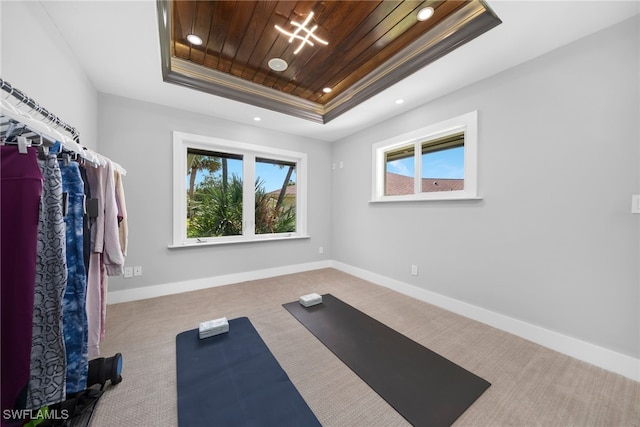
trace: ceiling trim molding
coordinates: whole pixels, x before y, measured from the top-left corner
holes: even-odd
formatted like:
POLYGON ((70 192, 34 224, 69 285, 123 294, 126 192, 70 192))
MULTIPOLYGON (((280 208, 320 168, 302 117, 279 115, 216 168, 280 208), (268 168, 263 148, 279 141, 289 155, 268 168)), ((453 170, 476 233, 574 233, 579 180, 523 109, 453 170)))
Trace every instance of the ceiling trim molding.
POLYGON ((295 116, 320 123, 324 123, 322 106, 313 102, 244 80, 228 74, 206 68, 194 63, 180 58, 172 57, 168 77, 165 81, 178 84, 208 93, 241 102, 295 116))
POLYGON ((163 81, 171 83, 300 118, 323 124, 327 123, 375 95, 501 23, 501 21, 483 0, 472 0, 401 51, 384 64, 367 75, 346 91, 329 102, 325 105, 313 102, 269 88, 234 76, 207 68, 171 55, 171 0, 157 0, 158 21, 163 81))
POLYGON ((473 0, 437 25, 431 30, 396 54, 388 61, 352 86, 349 91, 327 103, 325 107, 325 122, 328 122, 375 95, 454 50, 459 47, 498 25, 502 22, 492 10, 482 0, 473 0))

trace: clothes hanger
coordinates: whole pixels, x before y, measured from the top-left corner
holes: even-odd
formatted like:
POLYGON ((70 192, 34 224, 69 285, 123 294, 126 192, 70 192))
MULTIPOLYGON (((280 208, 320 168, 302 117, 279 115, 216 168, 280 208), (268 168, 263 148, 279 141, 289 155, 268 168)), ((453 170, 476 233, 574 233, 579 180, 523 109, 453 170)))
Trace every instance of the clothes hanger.
MULTIPOLYGON (((25 124, 34 132, 52 141, 58 141, 68 151, 74 154, 76 159, 79 157, 94 166, 104 166, 110 161, 114 168, 123 175, 126 175, 126 170, 120 165, 109 160, 109 159, 90 150, 79 143, 78 139, 77 131, 73 128, 68 129, 66 124, 60 122, 56 116, 49 112, 41 108, 39 104, 29 98, 23 97, 17 97, 20 101, 17 106, 24 104, 31 107, 28 113, 18 109, 11 103, 6 100, 14 93, 14 88, 9 85, 10 90, 7 90, 8 94, 4 99, 0 98, 0 114, 8 117, 20 123, 25 124), (35 111, 44 116, 44 120, 36 120, 30 114, 35 111), (73 138, 63 134, 57 130, 61 126, 72 134, 73 138)), ((0 79, 1 83, 0 88, 7 86, 4 81, 0 79)))

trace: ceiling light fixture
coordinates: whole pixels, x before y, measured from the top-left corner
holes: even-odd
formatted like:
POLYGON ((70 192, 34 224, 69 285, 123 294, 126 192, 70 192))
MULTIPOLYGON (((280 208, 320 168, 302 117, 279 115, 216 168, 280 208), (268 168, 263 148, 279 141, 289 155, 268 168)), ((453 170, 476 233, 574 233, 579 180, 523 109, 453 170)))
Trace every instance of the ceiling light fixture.
POLYGON ((288 42, 290 43, 295 39, 301 40, 300 44, 294 52, 296 54, 304 47, 305 43, 314 46, 313 42, 309 41, 309 37, 311 37, 318 42, 323 44, 328 45, 327 41, 321 39, 312 33, 318 28, 318 24, 309 29, 306 27, 307 25, 314 15, 311 11, 309 15, 302 24, 296 23, 298 22, 291 21, 290 24, 298 28, 292 33, 289 32, 276 25, 275 24, 275 28, 282 33, 290 37, 288 42), (306 35, 303 37, 298 34, 301 30, 306 31, 306 35))
POLYGON ((329 93, 332 91, 332 88, 328 87, 324 87, 326 88, 323 88, 322 92, 323 90, 323 92, 328 94, 329 93))
POLYGON ((432 17, 434 13, 434 9, 431 7, 426 7, 421 9, 420 9, 417 15, 417 19, 420 21, 425 21, 431 17, 432 17))
POLYGON ((288 67, 288 63, 284 60, 280 58, 273 58, 268 61, 269 66, 272 70, 280 72, 286 70, 288 67))
POLYGON ((400 105, 404 103, 404 100, 402 99, 397 99, 395 102, 395 104, 400 105))
POLYGON ((261 118, 256 116, 256 117, 253 118, 253 120, 259 122, 257 121, 261 121, 261 118))
POLYGON ((190 34, 186 36, 186 37, 189 42, 194 45, 202 45, 203 41, 201 38, 194 34, 190 34))

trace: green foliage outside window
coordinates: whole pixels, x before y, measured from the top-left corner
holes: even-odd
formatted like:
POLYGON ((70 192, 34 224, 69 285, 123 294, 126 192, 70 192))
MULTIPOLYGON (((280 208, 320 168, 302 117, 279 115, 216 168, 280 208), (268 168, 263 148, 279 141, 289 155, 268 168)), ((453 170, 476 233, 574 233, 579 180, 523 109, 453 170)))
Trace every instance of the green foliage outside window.
POLYGON ((223 185, 220 179, 216 179, 210 176, 206 177, 203 181, 194 188, 192 200, 188 200, 187 237, 192 238, 235 235, 242 235, 242 196, 243 192, 242 181, 234 174, 227 185, 223 185))
MULTIPOLYGON (((212 173, 224 168, 226 162, 209 156, 201 156, 197 155, 191 158, 191 166, 188 170, 189 186, 187 193, 187 238, 201 238, 237 235, 243 234, 243 183, 242 178, 234 174, 228 178, 224 170, 222 175, 212 173), (206 170, 209 172, 197 185, 194 177, 198 170, 206 170)), ((287 186, 294 183, 283 183, 282 189, 277 193, 267 193, 263 181, 257 177, 255 184, 255 234, 284 233, 296 231, 296 209, 295 202, 286 202, 284 198, 287 186)))

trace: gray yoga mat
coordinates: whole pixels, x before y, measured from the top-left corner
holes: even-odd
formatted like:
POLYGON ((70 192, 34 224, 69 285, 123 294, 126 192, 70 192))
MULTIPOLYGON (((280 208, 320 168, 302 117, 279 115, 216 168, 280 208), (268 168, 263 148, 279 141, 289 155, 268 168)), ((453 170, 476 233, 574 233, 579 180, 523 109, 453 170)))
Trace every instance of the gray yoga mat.
POLYGON ((306 308, 297 301, 282 305, 286 309, 353 371, 414 426, 450 426, 489 387, 490 383, 365 314, 330 294, 324 294, 321 304, 306 308))

